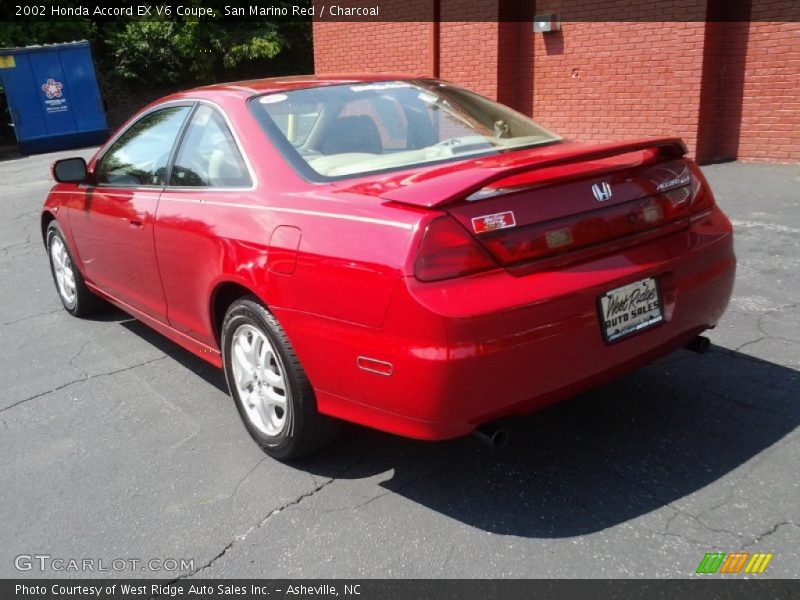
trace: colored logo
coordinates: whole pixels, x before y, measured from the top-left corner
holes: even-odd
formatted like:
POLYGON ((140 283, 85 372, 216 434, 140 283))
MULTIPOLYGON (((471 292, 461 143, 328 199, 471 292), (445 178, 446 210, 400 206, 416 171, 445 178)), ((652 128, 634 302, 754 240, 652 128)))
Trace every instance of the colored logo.
POLYGON ((48 98, 58 98, 62 96, 62 92, 61 91, 63 86, 62 83, 58 82, 53 79, 48 79, 46 83, 42 85, 42 88, 48 98))
POLYGON ((773 553, 756 553, 752 554, 745 552, 727 553, 717 552, 715 553, 706 553, 696 570, 696 574, 721 574, 725 573, 732 574, 757 574, 764 573, 773 556, 773 553))
POLYGON ((478 234, 495 230, 512 227, 516 225, 515 218, 512 211, 504 212, 472 218, 471 220, 474 231, 478 234))

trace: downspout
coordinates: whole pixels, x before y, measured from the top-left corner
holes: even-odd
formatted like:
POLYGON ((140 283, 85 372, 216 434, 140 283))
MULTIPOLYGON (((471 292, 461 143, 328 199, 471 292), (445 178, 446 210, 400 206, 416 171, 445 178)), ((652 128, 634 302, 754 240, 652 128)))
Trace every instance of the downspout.
POLYGON ((440 0, 432 0, 432 19, 430 31, 430 73, 433 78, 438 78, 440 75, 440 0))

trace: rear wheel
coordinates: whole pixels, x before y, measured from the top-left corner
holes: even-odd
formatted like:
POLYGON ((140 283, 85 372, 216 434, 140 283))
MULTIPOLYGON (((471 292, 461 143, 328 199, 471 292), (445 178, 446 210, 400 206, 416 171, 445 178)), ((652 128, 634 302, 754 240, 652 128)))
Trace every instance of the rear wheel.
POLYGON ((332 441, 338 430, 338 422, 318 413, 312 387, 285 333, 273 315, 255 297, 247 296, 234 302, 227 311, 222 328, 222 354, 227 382, 240 414, 249 433, 269 455, 281 459, 296 458, 317 451, 332 441))
POLYGON ((69 251, 60 228, 56 221, 52 221, 48 227, 46 240, 52 275, 61 301, 65 309, 74 316, 83 317, 92 314, 102 305, 101 299, 92 293, 88 288, 69 251))

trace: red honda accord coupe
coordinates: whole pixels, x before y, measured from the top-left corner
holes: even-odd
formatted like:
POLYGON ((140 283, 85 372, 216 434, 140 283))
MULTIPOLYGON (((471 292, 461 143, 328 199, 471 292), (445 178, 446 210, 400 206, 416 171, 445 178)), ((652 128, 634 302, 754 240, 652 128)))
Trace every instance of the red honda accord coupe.
POLYGON ((57 183, 45 203, 41 224, 58 293, 66 310, 77 317, 89 314, 104 298, 224 371, 229 387, 248 432, 269 454, 284 460, 314 451, 331 440, 341 419, 406 436, 432 440, 462 436, 503 416, 527 413, 618 376, 692 342, 717 323, 730 298, 735 270, 731 224, 715 203, 710 187, 678 138, 659 138, 608 144, 585 144, 564 140, 511 109, 449 83, 429 79, 302 77, 239 82, 196 89, 160 99, 134 116, 86 164, 81 157, 57 161, 52 168, 57 183))

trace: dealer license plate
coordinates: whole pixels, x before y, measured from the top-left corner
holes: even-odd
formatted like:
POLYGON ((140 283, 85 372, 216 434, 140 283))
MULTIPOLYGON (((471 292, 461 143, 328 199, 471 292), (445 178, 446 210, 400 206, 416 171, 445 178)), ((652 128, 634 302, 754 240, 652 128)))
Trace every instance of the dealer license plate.
POLYGON ((608 342, 613 342, 639 331, 653 326, 663 321, 663 308, 657 283, 654 278, 646 278, 636 282, 608 291, 599 298, 599 313, 604 339, 608 342))

